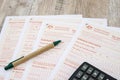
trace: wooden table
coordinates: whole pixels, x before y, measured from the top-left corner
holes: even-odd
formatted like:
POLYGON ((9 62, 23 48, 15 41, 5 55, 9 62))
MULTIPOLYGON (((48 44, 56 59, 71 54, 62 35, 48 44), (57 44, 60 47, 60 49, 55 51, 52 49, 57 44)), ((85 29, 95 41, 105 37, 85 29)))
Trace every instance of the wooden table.
POLYGON ((67 14, 81 14, 84 16, 82 17, 99 18, 107 18, 108 20, 108 25, 111 26, 117 27, 119 26, 120 28, 120 0, 0 0, 0 31, 2 27, 2 25, 6 16, 17 16, 21 15, 19 16, 32 15, 50 15, 67 14))

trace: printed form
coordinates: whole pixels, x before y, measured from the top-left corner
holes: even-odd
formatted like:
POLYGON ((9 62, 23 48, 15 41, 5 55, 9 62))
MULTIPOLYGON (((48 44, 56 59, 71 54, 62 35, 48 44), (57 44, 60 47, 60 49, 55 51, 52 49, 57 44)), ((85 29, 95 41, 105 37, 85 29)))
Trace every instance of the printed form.
POLYGON ((51 80, 68 80, 73 73, 83 62, 87 62, 97 67, 105 72, 118 79, 119 80, 120 78, 120 60, 120 32, 116 30, 116 31, 106 27, 101 27, 103 26, 99 25, 85 24, 78 33, 78 35, 76 35, 77 39, 73 39, 73 41, 70 46, 68 50, 65 51, 65 55, 63 56, 62 56, 61 60, 60 60, 58 65, 57 66, 55 71, 54 69, 54 76, 52 76, 51 80))
POLYGON ((68 44, 69 44, 72 39, 72 38, 74 35, 79 26, 75 24, 76 25, 72 24, 68 24, 68 25, 61 23, 55 24, 58 22, 53 23, 49 23, 49 22, 42 25, 45 27, 46 27, 41 39, 38 39, 37 44, 36 42, 37 48, 40 48, 48 44, 48 43, 52 43, 54 41, 58 40, 62 40, 62 43, 57 46, 54 48, 48 51, 43 53, 44 54, 39 55, 34 59, 33 59, 31 64, 30 65, 27 69, 28 69, 27 71, 28 73, 24 79, 27 80, 47 80, 49 76, 51 73, 51 72, 54 68, 58 62, 58 61, 63 53, 63 52, 66 48, 68 44), (46 77, 47 75, 48 77, 46 77))
POLYGON ((0 43, 1 41, 0 46, 0 80, 4 80, 6 72, 5 72, 3 67, 10 61, 12 57, 16 46, 20 36, 20 32, 21 33, 24 26, 26 20, 24 19, 26 18, 8 18, 10 17, 6 18, 5 23, 2 30, 0 38, 0 43))
MULTIPOLYGON (((32 51, 33 46, 38 34, 39 30, 41 30, 41 26, 42 22, 41 20, 35 20, 32 18, 27 18, 27 24, 25 25, 25 29, 23 33, 22 33, 18 43, 16 51, 14 53, 14 59, 12 60, 18 59, 20 57, 24 56, 28 54, 32 51)), ((21 79, 23 75, 24 70, 25 72, 25 68, 27 64, 28 63, 23 63, 25 64, 22 64, 16 67, 12 70, 11 74, 8 75, 10 75, 9 78, 11 80, 21 80, 21 79)))

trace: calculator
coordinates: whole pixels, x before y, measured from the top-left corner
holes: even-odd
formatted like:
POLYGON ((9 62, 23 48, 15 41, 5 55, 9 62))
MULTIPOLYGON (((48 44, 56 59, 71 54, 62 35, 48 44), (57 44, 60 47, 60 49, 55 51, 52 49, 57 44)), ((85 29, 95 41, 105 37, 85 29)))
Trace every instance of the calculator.
POLYGON ((79 66, 79 67, 72 75, 69 79, 70 80, 118 80, 116 79, 104 72, 92 65, 87 62, 83 62, 85 63, 81 63, 83 64, 79 66))

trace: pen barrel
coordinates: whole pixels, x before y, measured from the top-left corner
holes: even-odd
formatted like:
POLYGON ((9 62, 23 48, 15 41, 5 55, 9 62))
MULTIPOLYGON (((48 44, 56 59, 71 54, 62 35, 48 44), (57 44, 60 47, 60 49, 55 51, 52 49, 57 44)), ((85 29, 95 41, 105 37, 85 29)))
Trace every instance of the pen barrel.
POLYGON ((14 66, 14 67, 25 62, 30 59, 48 50, 54 47, 54 46, 53 42, 52 44, 48 44, 48 45, 41 48, 31 53, 26 56, 25 56, 22 58, 12 63, 14 66))

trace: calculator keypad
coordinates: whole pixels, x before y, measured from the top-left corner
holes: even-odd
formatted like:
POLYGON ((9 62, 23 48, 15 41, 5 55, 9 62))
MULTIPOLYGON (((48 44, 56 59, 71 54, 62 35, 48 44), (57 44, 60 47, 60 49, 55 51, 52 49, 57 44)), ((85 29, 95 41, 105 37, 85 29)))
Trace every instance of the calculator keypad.
POLYGON ((86 62, 84 62, 73 74, 69 79, 70 80, 118 80, 116 79, 102 71, 90 64, 86 62))
POLYGON ((93 77, 97 77, 97 76, 99 73, 99 71, 95 70, 94 71, 92 75, 93 77))
POLYGON ((88 74, 91 74, 92 73, 94 69, 91 67, 89 67, 87 71, 88 74))
POLYGON ((80 78, 83 74, 83 72, 81 71, 79 71, 76 76, 78 78, 80 78))
POLYGON ((105 76, 104 74, 100 74, 98 77, 98 80, 103 80, 105 76))

